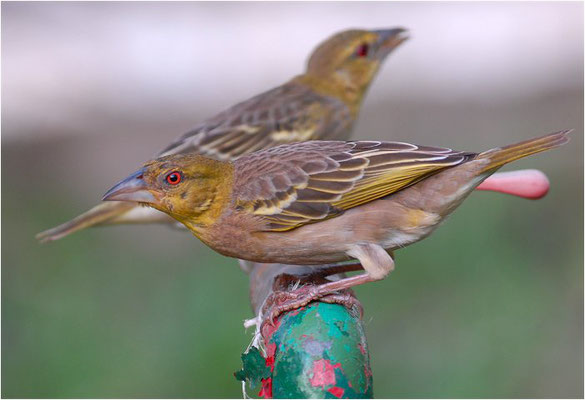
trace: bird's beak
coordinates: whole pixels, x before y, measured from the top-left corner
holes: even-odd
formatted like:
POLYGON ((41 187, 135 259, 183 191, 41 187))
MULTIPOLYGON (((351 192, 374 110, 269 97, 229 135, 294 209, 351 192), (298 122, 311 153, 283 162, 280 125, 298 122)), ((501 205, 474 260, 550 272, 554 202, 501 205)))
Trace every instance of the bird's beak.
POLYGON ((149 189, 143 178, 144 172, 144 167, 133 174, 116 184, 116 185, 106 192, 102 199, 104 201, 126 201, 144 203, 156 203, 157 199, 153 193, 149 189))
POLYGON ((378 43, 378 57, 381 59, 388 55, 392 51, 409 38, 408 30, 401 28, 395 28, 391 29, 375 30, 371 31, 378 35, 377 45, 378 43))

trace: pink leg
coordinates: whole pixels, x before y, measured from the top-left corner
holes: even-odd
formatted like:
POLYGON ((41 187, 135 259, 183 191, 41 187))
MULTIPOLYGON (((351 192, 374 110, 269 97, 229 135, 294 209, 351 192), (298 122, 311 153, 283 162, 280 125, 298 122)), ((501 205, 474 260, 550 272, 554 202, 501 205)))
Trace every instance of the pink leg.
POLYGON ((336 281, 318 284, 308 284, 300 287, 294 290, 281 290, 273 292, 270 296, 262 310, 265 316, 265 320, 272 324, 276 317, 285 312, 290 311, 305 306, 311 302, 317 300, 329 303, 334 303, 341 304, 350 309, 356 307, 362 313, 362 307, 352 294, 351 287, 362 284, 379 280, 373 278, 367 273, 342 279, 336 281))
POLYGON ((357 300, 350 295, 346 297, 353 286, 376 281, 383 279, 394 267, 394 262, 391 256, 380 246, 373 244, 360 244, 354 246, 347 254, 358 259, 361 263, 324 268, 320 271, 329 273, 337 268, 336 273, 343 271, 355 270, 359 264, 364 267, 366 273, 333 281, 324 279, 322 274, 314 274, 306 275, 305 278, 313 278, 305 285, 293 290, 286 290, 290 285, 289 279, 294 276, 283 276, 283 280, 277 279, 273 288, 274 292, 267 300, 262 310, 268 320, 272 323, 279 314, 304 306, 313 301, 330 296, 330 302, 337 302, 336 300, 345 299, 350 300, 349 304, 342 302, 345 306, 354 305, 357 300), (280 291, 277 284, 286 289, 280 291))

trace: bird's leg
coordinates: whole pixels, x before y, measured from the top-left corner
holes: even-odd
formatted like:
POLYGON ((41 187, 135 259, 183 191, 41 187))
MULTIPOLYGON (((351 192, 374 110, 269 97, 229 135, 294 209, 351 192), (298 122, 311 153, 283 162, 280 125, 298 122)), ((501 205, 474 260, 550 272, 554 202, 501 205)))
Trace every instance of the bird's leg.
POLYGON ((313 269, 310 273, 305 276, 310 277, 325 277, 337 274, 356 271, 363 270, 361 263, 357 262, 353 262, 351 263, 347 263, 339 264, 341 263, 327 264, 319 265, 318 267, 313 269))
MULTIPOLYGON (((367 243, 353 246, 347 254, 359 260, 366 273, 355 276, 343 278, 336 281, 327 281, 322 274, 314 276, 316 278, 320 277, 321 283, 307 285, 290 291, 275 290, 272 300, 267 302, 263 308, 263 312, 271 323, 281 313, 305 306, 312 301, 320 299, 322 301, 340 303, 344 305, 353 307, 357 301, 348 292, 354 286, 383 279, 394 269, 394 261, 388 252, 378 245, 367 243), (347 305, 349 298, 353 300, 347 305)), ((344 271, 356 270, 356 264, 349 264, 322 268, 321 272, 339 268, 344 271)), ((334 273, 343 272, 340 270, 334 273)))
POLYGON ((254 267, 254 263, 250 261, 239 259, 238 260, 239 266, 241 270, 247 274, 249 274, 252 270, 254 267))

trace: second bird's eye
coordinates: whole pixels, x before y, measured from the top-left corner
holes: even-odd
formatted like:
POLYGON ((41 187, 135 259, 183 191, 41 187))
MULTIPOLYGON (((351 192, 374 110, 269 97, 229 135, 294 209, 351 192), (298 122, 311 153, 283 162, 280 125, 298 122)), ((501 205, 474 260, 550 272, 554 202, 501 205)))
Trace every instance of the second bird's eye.
POLYGON ((182 176, 179 171, 175 171, 168 174, 165 179, 168 184, 175 185, 181 182, 182 178, 182 176))
POLYGON ((356 51, 356 55, 360 57, 364 57, 368 55, 369 48, 368 44, 364 43, 358 47, 356 51))

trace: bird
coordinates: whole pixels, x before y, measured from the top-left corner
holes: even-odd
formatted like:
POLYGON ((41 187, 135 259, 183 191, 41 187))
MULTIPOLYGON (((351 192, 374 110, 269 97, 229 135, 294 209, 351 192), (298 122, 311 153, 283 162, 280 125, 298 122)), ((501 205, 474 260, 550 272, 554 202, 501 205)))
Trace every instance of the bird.
POLYGON ((170 155, 151 160, 134 173, 111 188, 103 197, 104 201, 127 201, 139 203, 162 211, 186 226, 197 238, 222 255, 262 263, 281 263, 297 265, 319 265, 357 260, 353 265, 364 269, 364 273, 317 285, 301 296, 293 295, 290 300, 278 306, 278 312, 293 309, 332 293, 358 285, 383 279, 394 269, 393 252, 428 237, 465 199, 484 180, 504 165, 518 159, 561 146, 567 142, 570 129, 478 153, 416 145, 403 142, 361 141, 314 141, 286 144, 252 153, 232 161, 212 159, 198 154, 170 155))
MULTIPOLYGON (((349 138, 367 90, 386 57, 408 38, 408 31, 400 27, 385 29, 349 29, 333 35, 316 47, 310 56, 304 73, 279 86, 237 104, 204 121, 163 149, 157 156, 174 154, 197 153, 220 160, 233 160, 247 153, 286 143, 320 139, 332 139, 341 140, 349 138)), ((174 223, 167 215, 152 209, 141 208, 130 202, 113 202, 100 204, 70 221, 40 233, 35 237, 42 242, 57 240, 77 231, 91 226, 130 223, 174 223)))

